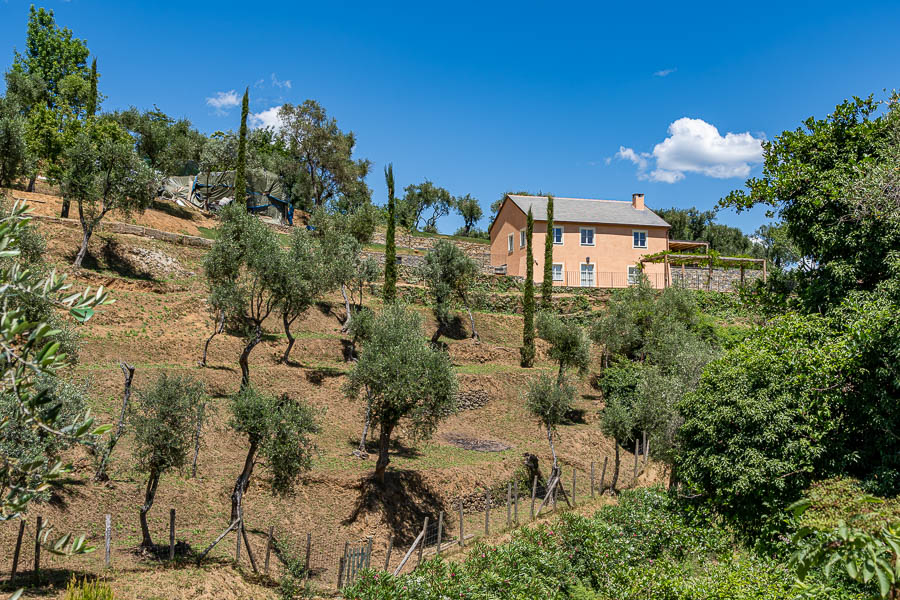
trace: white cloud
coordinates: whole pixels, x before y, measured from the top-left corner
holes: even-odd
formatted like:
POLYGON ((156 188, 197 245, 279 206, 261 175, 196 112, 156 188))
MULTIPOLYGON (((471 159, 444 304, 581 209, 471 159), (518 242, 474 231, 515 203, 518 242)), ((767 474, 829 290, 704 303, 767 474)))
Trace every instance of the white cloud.
POLYGON ((206 100, 206 104, 214 108, 217 115, 222 115, 227 114, 228 109, 235 107, 241 102, 235 90, 231 90, 227 92, 218 91, 213 97, 208 97, 206 100))
POLYGON ((726 133, 723 137, 716 127, 702 120, 684 117, 673 122, 668 129, 669 136, 654 146, 652 153, 640 152, 622 146, 616 154, 616 158, 630 161, 637 166, 639 179, 670 183, 684 179, 686 173, 696 173, 715 178, 747 177, 753 164, 761 162, 764 136, 756 137, 749 133, 726 133), (653 170, 648 172, 651 162, 655 161, 653 170))
POLYGON ((281 106, 273 106, 259 113, 251 113, 249 116, 249 123, 252 128, 273 128, 277 130, 281 127, 281 121, 278 115, 278 112, 281 106))
POLYGON ((653 73, 654 77, 665 77, 677 71, 677 68, 668 68, 666 69, 660 70, 653 73))
POLYGON ((282 81, 278 79, 275 73, 271 73, 271 79, 272 85, 275 87, 291 89, 292 85, 291 80, 286 80, 282 81))

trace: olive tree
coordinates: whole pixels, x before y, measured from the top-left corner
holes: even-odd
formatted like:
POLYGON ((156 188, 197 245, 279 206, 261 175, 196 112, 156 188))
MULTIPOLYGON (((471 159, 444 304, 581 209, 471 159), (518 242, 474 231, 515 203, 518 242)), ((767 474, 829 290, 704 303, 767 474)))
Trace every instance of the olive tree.
POLYGON ((448 240, 439 240, 426 255, 419 271, 431 294, 434 305, 433 310, 437 323, 437 328, 431 339, 432 343, 437 343, 441 335, 446 332, 450 324, 450 305, 453 298, 457 298, 465 307, 469 317, 472 331, 471 337, 477 340, 478 336, 473 315, 469 306, 468 297, 469 290, 478 272, 478 266, 458 247, 448 240))
POLYGON ((305 229, 296 229, 292 232, 289 249, 278 254, 281 264, 275 280, 275 293, 282 318, 283 327, 288 343, 281 360, 287 363, 295 341, 291 331, 292 324, 311 307, 320 294, 326 291, 322 277, 324 269, 320 245, 305 229))
POLYGON ((483 217, 483 212, 477 199, 468 194, 454 199, 455 208, 462 217, 464 221, 464 235, 469 236, 477 223, 483 217))
POLYGON ((89 241, 96 227, 109 212, 115 209, 125 214, 135 211, 141 212, 147 208, 155 195, 156 185, 156 175, 135 153, 131 137, 113 119, 89 119, 74 136, 64 155, 64 169, 61 181, 61 191, 65 200, 76 202, 83 235, 81 246, 74 260, 74 266, 79 269, 87 252, 89 241))
POLYGON ((282 251, 275 237, 275 233, 253 216, 247 213, 243 204, 231 203, 223 211, 218 238, 206 257, 205 266, 207 280, 211 288, 219 289, 233 299, 241 299, 240 312, 236 319, 245 344, 239 359, 242 375, 242 388, 250 383, 249 357, 251 352, 262 340, 262 324, 278 305, 277 285, 281 276, 282 261, 279 257, 282 251))
POLYGON ((553 440, 557 433, 557 429, 571 409, 576 390, 572 384, 565 378, 561 380, 544 373, 531 381, 526 394, 526 406, 528 410, 541 424, 545 429, 553 460, 553 473, 556 474, 558 467, 557 457, 553 440))
POLYGON ((371 426, 379 428, 378 455, 374 476, 378 481, 383 482, 389 461, 389 446, 396 429, 402 425, 407 435, 414 439, 426 439, 432 435, 441 420, 455 411, 457 386, 456 378, 448 355, 431 347, 422 336, 422 322, 419 315, 402 306, 394 304, 387 307, 373 322, 368 338, 362 346, 358 362, 349 373, 345 391, 351 397, 358 397, 364 390, 371 404, 370 413, 371 426))
POLYGON ((133 452, 136 463, 141 470, 147 473, 144 501, 139 513, 142 536, 142 547, 152 548, 153 544, 147 521, 147 515, 154 502, 160 478, 166 471, 183 468, 188 461, 193 443, 194 419, 202 402, 205 391, 203 384, 188 377, 170 376, 163 372, 147 390, 138 390, 136 411, 132 418, 135 440, 133 452))
POLYGON ((573 321, 566 321, 551 313, 542 312, 538 314, 537 325, 537 335, 550 344, 549 357, 558 363, 557 379, 562 385, 567 369, 577 369, 579 375, 584 375, 587 371, 590 364, 590 340, 582 327, 573 321))

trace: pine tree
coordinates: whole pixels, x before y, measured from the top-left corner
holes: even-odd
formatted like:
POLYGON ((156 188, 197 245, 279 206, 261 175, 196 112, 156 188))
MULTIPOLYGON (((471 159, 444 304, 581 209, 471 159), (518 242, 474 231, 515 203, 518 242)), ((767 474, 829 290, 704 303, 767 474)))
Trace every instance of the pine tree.
POLYGON ((248 96, 250 88, 246 88, 242 103, 241 123, 240 125, 237 164, 234 179, 234 202, 246 202, 248 212, 251 207, 250 197, 247 193, 246 184, 246 157, 247 135, 247 123, 249 108, 248 106, 249 102, 248 96))
POLYGON ((393 302, 396 298, 396 285, 397 277, 395 231, 395 189, 392 163, 385 168, 385 177, 388 190, 388 221, 385 239, 385 268, 383 292, 383 299, 385 304, 393 302))
POLYGON ((86 116, 95 116, 98 106, 98 85, 97 62, 95 57, 92 62, 90 80, 90 91, 86 107, 86 116))
POLYGON ((531 208, 529 208, 527 219, 527 230, 526 277, 525 282, 523 314, 524 318, 523 345, 520 350, 521 356, 521 365, 524 369, 533 367, 535 355, 534 301, 534 284, 533 249, 532 242, 534 221, 531 208))
POLYGON ((547 310, 551 309, 552 289, 553 284, 552 280, 553 248, 554 243, 553 234, 554 219, 553 221, 554 200, 552 195, 548 195, 547 208, 547 226, 545 240, 545 250, 543 279, 541 287, 542 299, 541 305, 543 310, 547 310))

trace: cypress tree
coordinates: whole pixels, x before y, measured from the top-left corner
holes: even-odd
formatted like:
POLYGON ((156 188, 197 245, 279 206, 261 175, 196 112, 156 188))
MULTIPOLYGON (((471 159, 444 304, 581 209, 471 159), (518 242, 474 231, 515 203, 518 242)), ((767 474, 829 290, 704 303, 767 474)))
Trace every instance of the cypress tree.
POLYGON ((542 309, 547 310, 551 309, 552 288, 553 284, 552 279, 553 249, 554 242, 553 237, 553 231, 554 221, 553 217, 554 205, 554 200, 552 195, 548 195, 547 208, 547 227, 545 239, 544 271, 541 289, 542 297, 542 309))
POLYGON ((240 122, 239 138, 237 164, 234 179, 234 202, 246 202, 248 212, 251 207, 250 198, 247 193, 246 184, 246 156, 247 134, 247 121, 249 109, 248 105, 249 103, 248 98, 249 88, 246 88, 242 103, 241 124, 240 122))
POLYGON ((97 110, 98 94, 98 88, 97 61, 95 57, 92 62, 90 81, 90 91, 86 107, 86 112, 87 116, 94 116, 97 110))
POLYGON ((534 303, 534 285, 533 278, 534 274, 532 241, 534 224, 532 211, 529 207, 527 218, 527 228, 526 232, 527 240, 526 267, 523 314, 524 318, 523 345, 520 349, 521 357, 521 365, 524 369, 533 367, 535 354, 534 303))
POLYGON ((392 163, 385 168, 385 177, 388 190, 388 221, 385 239, 385 268, 383 292, 383 299, 385 304, 392 303, 396 297, 397 268, 396 263, 395 226, 395 189, 392 163))

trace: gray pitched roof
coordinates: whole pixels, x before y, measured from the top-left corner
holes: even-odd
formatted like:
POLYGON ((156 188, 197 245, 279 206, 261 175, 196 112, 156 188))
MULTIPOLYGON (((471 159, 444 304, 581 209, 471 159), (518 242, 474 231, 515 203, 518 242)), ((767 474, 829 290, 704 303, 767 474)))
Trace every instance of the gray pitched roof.
MULTIPOLYGON (((566 198, 554 196, 554 222, 575 222, 647 226, 670 227, 670 225, 648 208, 641 210, 635 209, 630 201, 619 201, 592 199, 566 198)), ((510 200, 526 214, 531 207, 535 221, 547 221, 547 196, 537 196, 509 195, 510 200)))

